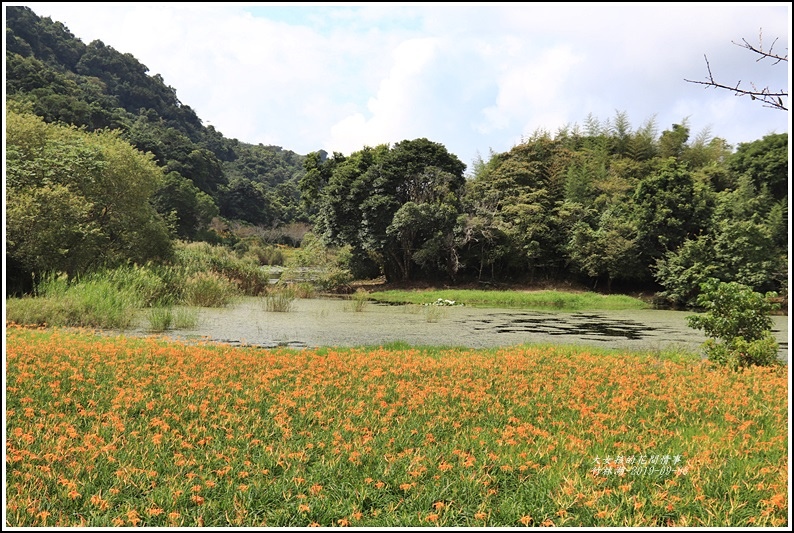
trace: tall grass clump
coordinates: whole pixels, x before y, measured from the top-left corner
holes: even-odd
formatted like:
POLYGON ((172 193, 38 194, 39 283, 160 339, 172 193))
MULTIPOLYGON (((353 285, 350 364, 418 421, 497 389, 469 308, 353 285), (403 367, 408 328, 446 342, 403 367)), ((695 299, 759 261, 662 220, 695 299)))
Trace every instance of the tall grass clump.
POLYGON ((426 322, 431 323, 437 322, 446 316, 446 310, 443 306, 430 305, 426 305, 424 314, 426 322))
POLYGON ((350 297, 351 305, 351 309, 355 312, 363 312, 369 303, 369 292, 364 289, 358 288, 350 297))
POLYGON ((149 331, 156 332, 162 332, 170 328, 173 322, 173 315, 171 307, 153 307, 148 310, 147 315, 149 323, 149 331))
POLYGON ((47 275, 36 286, 37 296, 14 299, 7 299, 7 321, 22 324, 76 327, 92 327, 114 329, 126 329, 135 323, 135 309, 142 305, 141 296, 129 287, 117 285, 107 271, 83 276, 69 281, 65 275, 47 275))
POLYGON ((239 293, 236 286, 228 279, 215 272, 197 272, 185 280, 184 284, 183 295, 185 305, 204 307, 222 307, 228 305, 239 293))
POLYGON ((270 289, 265 296, 265 310, 271 312, 290 312, 293 308, 294 301, 296 298, 296 289, 291 286, 278 286, 270 289))
POLYGON ((161 267, 148 264, 143 266, 135 265, 122 266, 111 270, 103 271, 103 276, 121 291, 132 291, 136 296, 141 307, 160 305, 173 300, 174 295, 169 291, 169 287, 158 271, 161 267))
POLYGON ((195 327, 198 322, 198 312, 194 309, 179 307, 165 306, 163 307, 153 307, 148 310, 147 315, 149 323, 149 331, 156 332, 162 332, 171 329, 190 329, 195 327))

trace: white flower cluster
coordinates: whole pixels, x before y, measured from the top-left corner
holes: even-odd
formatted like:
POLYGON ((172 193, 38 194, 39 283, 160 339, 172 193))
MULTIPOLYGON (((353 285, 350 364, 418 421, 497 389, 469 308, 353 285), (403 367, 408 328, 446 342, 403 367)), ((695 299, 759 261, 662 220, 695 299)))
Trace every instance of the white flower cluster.
POLYGON ((444 306, 454 306, 458 305, 461 306, 464 304, 460 303, 460 304, 455 302, 455 301, 439 298, 434 302, 432 303, 425 304, 423 305, 444 306))

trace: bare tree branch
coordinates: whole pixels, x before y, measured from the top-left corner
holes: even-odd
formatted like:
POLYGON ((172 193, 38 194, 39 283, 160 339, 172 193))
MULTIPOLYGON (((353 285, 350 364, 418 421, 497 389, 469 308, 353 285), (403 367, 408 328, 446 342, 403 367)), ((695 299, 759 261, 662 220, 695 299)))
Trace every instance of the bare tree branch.
MULTIPOLYGON (((784 103, 783 98, 788 98, 788 92, 784 90, 776 92, 770 91, 769 87, 757 88, 754 83, 750 82, 751 89, 740 88, 741 80, 733 86, 718 83, 714 78, 707 58, 704 54, 707 67, 708 75, 705 82, 685 79, 686 82, 703 85, 707 88, 715 88, 733 91, 736 96, 750 96, 752 100, 758 100, 766 107, 787 111, 787 102, 784 103)), ((756 62, 766 59, 774 59, 773 66, 781 62, 788 62, 788 55, 779 55, 773 51, 777 38, 773 41, 768 50, 764 51, 762 31, 759 31, 759 43, 757 47, 750 44, 744 39, 742 39, 743 44, 731 41, 736 45, 751 51, 759 56, 756 62)))

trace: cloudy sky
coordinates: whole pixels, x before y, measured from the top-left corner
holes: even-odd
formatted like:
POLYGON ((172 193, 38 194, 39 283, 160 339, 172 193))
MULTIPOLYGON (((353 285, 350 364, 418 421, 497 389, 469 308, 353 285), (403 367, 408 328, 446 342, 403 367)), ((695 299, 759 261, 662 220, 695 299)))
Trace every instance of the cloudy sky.
POLYGON ((756 62, 757 56, 732 42, 758 44, 761 29, 765 49, 778 37, 773 51, 787 55, 791 31, 791 3, 412 3, 30 3, 25 3, 38 15, 58 20, 86 44, 97 39, 121 52, 131 54, 176 90, 178 98, 224 135, 245 142, 277 145, 301 154, 320 149, 348 154, 367 146, 423 137, 443 144, 469 166, 479 156, 487 160, 491 150, 502 153, 540 129, 553 134, 566 125, 583 125, 589 114, 603 122, 624 111, 635 129, 654 119, 660 132, 687 118, 693 135, 709 133, 735 144, 756 140, 770 133, 790 132, 790 115, 728 91, 709 89, 683 80, 706 80, 706 55, 716 81, 749 89, 751 85, 789 91, 789 63, 756 62))

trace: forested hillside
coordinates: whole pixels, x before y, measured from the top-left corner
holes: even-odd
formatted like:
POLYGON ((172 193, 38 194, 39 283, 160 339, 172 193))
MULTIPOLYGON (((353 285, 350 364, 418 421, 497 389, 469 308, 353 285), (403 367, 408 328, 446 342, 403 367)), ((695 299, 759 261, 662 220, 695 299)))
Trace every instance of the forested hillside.
POLYGON ((662 130, 651 118, 636 128, 622 111, 607 119, 588 117, 583 126, 575 125, 554 133, 538 131, 505 153, 492 153, 469 169, 441 143, 423 138, 364 148, 349 155, 319 151, 302 156, 281 147, 253 145, 224 137, 175 96, 178 92, 137 60, 98 41, 84 44, 59 22, 39 17, 26 7, 7 7, 7 82, 8 264, 19 277, 54 270, 74 273, 124 261, 166 260, 169 239, 130 236, 123 220, 130 220, 140 232, 185 240, 219 240, 220 227, 243 224, 266 229, 304 221, 326 245, 348 250, 346 267, 359 278, 383 275, 390 281, 576 281, 605 290, 643 289, 657 291, 660 301, 679 306, 692 305, 704 280, 740 281, 756 290, 787 293, 788 199, 788 134, 774 134, 733 148, 712 132, 691 132, 685 119, 662 130), (112 168, 116 180, 125 181, 124 161, 134 161, 142 170, 128 178, 139 186, 140 219, 111 218, 124 210, 95 190, 112 168), (118 142, 130 143, 140 155, 128 155, 118 142), (38 213, 39 222, 30 230, 29 213, 38 213), (110 242, 117 246, 113 256, 101 252, 110 242), (58 244, 46 254, 38 243, 58 244))
POLYGON ((276 146, 253 145, 225 137, 211 126, 205 126, 190 106, 179 101, 176 89, 168 85, 159 74, 149 75, 147 67, 130 54, 117 51, 99 40, 86 44, 71 34, 64 24, 40 17, 27 7, 8 6, 7 11, 6 48, 6 83, 8 100, 20 103, 47 122, 59 122, 85 127, 88 132, 107 128, 120 130, 124 139, 143 152, 151 152, 168 177, 167 182, 157 193, 157 208, 163 214, 176 213, 178 237, 191 239, 201 235, 208 225, 207 216, 199 216, 188 207, 203 201, 202 193, 209 195, 222 217, 253 223, 271 225, 301 218, 295 184, 302 173, 302 156, 276 146))

